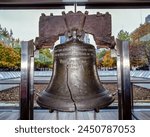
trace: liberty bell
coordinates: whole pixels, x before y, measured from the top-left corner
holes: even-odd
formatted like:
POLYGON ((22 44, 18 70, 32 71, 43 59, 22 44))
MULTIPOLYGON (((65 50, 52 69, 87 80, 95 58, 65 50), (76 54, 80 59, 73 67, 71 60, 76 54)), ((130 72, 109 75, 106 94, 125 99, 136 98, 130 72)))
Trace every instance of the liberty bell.
POLYGON ((53 71, 51 79, 49 84, 45 90, 40 92, 37 99, 37 102, 41 107, 51 109, 49 110, 70 111, 80 111, 97 110, 101 108, 106 107, 114 101, 114 97, 110 93, 110 92, 103 87, 100 81, 97 70, 96 65, 96 55, 95 48, 93 45, 85 43, 83 41, 84 34, 87 33, 93 34, 95 40, 97 44, 104 47, 105 46, 110 47, 114 46, 113 37, 110 36, 110 14, 107 13, 103 15, 99 13, 96 15, 90 15, 79 12, 75 13, 71 12, 67 14, 63 13, 63 16, 48 16, 42 15, 40 18, 40 37, 37 38, 37 48, 46 47, 51 47, 61 34, 65 34, 67 38, 67 42, 63 44, 56 45, 54 49, 54 58, 53 71), (55 21, 58 24, 54 24, 55 21))

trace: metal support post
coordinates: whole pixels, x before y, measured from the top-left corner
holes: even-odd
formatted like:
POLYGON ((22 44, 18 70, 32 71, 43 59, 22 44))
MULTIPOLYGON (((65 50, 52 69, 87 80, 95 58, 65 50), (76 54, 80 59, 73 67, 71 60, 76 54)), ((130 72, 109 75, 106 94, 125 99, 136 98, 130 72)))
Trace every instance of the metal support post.
POLYGON ((133 88, 134 85, 131 81, 131 109, 133 112, 134 106, 134 99, 133 90, 134 86, 133 88))
POLYGON ((34 49, 33 40, 29 41, 23 41, 21 44, 22 48, 21 46, 21 79, 20 96, 20 120, 32 120, 33 118, 33 105, 34 99, 33 101, 34 87, 34 49))
POLYGON ((123 41, 117 40, 117 62, 118 84, 118 106, 119 120, 130 120, 132 119, 131 108, 131 93, 130 76, 130 69, 129 52, 129 42, 127 41, 123 41))
POLYGON ((121 48, 120 44, 121 46, 121 41, 117 40, 117 46, 116 44, 117 48, 117 74, 118 88, 118 119, 121 120, 122 118, 122 101, 121 97, 122 93, 121 92, 121 82, 122 78, 120 77, 122 76, 121 73, 121 56, 120 58, 121 52, 121 48))

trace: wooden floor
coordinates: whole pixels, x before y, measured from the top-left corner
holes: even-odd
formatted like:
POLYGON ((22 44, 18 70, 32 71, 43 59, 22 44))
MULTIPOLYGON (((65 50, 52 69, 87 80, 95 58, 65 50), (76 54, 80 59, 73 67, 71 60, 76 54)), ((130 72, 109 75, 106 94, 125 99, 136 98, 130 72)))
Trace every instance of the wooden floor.
MULTIPOLYGON (((107 110, 102 110, 98 113, 93 112, 95 111, 83 112, 58 112, 54 111, 53 113, 49 113, 49 111, 47 110, 34 110, 34 120, 117 120, 118 118, 118 113, 117 109, 105 109, 107 110)), ((2 109, 4 110, 0 110, 0 120, 17 120, 19 117, 19 110, 6 110, 2 109)), ((135 110, 134 113, 137 118, 143 120, 150 120, 150 110, 146 110, 142 109, 143 110, 137 109, 139 110, 135 110)))

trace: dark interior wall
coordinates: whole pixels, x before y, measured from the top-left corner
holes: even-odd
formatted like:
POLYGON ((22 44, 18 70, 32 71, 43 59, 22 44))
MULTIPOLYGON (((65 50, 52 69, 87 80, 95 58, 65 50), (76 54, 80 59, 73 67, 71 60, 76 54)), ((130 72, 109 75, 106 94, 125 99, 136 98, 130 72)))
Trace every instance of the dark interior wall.
POLYGON ((150 1, 148 0, 79 0, 76 2, 76 0, 37 0, 39 1, 33 0, 1 0, 0 3, 0 8, 3 9, 41 9, 39 8, 44 9, 60 9, 64 8, 65 5, 74 5, 72 4, 77 3, 80 7, 80 5, 85 5, 87 9, 88 8, 149 8, 150 6, 150 1))

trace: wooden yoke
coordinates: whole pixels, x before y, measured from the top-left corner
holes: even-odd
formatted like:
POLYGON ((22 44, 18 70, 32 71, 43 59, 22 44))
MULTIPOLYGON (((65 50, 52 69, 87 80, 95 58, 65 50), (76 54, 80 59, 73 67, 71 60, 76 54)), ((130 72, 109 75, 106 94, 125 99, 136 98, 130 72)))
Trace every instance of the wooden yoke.
POLYGON ((85 33, 87 33, 92 34, 96 43, 98 48, 105 47, 113 48, 115 45, 114 37, 112 36, 111 35, 111 16, 108 12, 104 14, 99 13, 92 15, 88 15, 88 14, 87 10, 84 15, 81 11, 74 13, 70 11, 69 13, 65 14, 65 12, 62 13, 62 16, 53 16, 53 14, 52 13, 49 17, 44 14, 41 15, 39 23, 39 37, 36 38, 35 43, 37 49, 44 48, 53 48, 54 44, 59 38, 59 36, 65 35, 66 37, 71 38, 73 35, 73 31, 75 31, 77 32, 77 36, 79 39, 83 39, 85 33))

